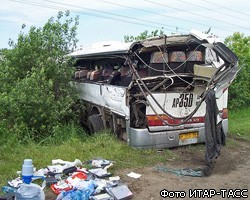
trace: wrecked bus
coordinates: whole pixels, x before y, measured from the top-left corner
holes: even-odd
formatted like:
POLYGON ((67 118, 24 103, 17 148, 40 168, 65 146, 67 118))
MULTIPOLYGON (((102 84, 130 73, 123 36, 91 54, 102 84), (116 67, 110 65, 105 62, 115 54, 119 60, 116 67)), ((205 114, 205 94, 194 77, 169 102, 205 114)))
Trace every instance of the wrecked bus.
POLYGON ((204 117, 206 112, 206 106, 204 100, 208 90, 214 89, 219 113, 216 122, 222 124, 222 131, 225 136, 228 131, 228 112, 227 108, 228 96, 228 87, 237 73, 237 57, 218 39, 193 30, 190 34, 182 35, 161 36, 131 43, 111 42, 104 42, 83 46, 68 55, 76 60, 74 83, 78 90, 81 98, 86 105, 81 115, 81 122, 93 133, 105 128, 109 128, 120 138, 125 139, 130 146, 138 148, 168 148, 197 143, 203 143, 205 139, 204 117))

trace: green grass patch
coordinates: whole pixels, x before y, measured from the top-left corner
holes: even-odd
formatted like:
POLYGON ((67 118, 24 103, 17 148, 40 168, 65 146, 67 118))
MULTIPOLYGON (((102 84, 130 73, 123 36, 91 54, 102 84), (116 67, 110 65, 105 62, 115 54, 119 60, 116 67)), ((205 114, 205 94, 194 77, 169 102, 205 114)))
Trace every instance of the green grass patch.
POLYGON ((230 110, 229 113, 229 134, 235 136, 237 136, 245 140, 250 141, 250 108, 245 108, 247 109, 235 110, 230 110))
POLYGON ((51 137, 39 144, 35 143, 30 140, 26 142, 18 142, 14 139, 10 143, 0 147, 1 152, 0 159, 1 163, 0 168, 1 175, 0 186, 6 185, 7 181, 17 177, 16 171, 20 171, 24 159, 29 158, 33 159, 34 166, 38 169, 46 167, 47 165, 51 165, 51 160, 56 159, 61 159, 69 161, 73 161, 77 158, 84 162, 96 158, 102 158, 114 161, 115 163, 111 170, 112 171, 120 169, 135 167, 140 167, 152 165, 158 163, 166 163, 168 158, 174 157, 172 152, 166 149, 159 153, 155 150, 140 150, 129 147, 125 142, 120 141, 113 135, 107 131, 104 131, 98 134, 91 136, 84 134, 79 135, 78 131, 74 127, 64 130, 61 131, 72 137, 61 135, 65 140, 58 138, 59 142, 55 142, 60 135, 60 133, 55 134, 56 138, 53 137, 51 137), (71 133, 70 130, 74 130, 71 133))

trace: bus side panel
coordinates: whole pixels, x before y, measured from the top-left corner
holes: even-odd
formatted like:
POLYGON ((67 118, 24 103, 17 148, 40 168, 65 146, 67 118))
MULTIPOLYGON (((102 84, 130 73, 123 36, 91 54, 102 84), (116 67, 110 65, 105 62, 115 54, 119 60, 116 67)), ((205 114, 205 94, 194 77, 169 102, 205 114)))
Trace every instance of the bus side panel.
POLYGON ((220 96, 220 98, 216 100, 218 109, 220 112, 220 117, 219 115, 217 122, 222 121, 222 128, 223 132, 227 137, 228 131, 228 118, 226 113, 226 117, 224 112, 228 113, 227 109, 228 103, 228 90, 229 89, 225 90, 222 96, 220 96))
POLYGON ((84 83, 80 82, 82 83, 76 83, 76 85, 78 89, 80 94, 80 98, 91 103, 104 107, 110 110, 110 111, 120 115, 121 116, 128 117, 129 115, 129 109, 126 105, 126 96, 127 92, 125 87, 119 87, 111 85, 102 84, 88 83, 84 83))

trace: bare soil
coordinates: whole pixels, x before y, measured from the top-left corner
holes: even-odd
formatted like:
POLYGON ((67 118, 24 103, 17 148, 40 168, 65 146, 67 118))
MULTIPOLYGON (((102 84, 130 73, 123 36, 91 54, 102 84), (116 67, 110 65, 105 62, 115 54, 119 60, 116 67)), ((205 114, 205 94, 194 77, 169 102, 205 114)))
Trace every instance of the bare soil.
MULTIPOLYGON (((228 192, 231 189, 249 189, 250 183, 250 143, 239 140, 235 144, 223 147, 221 151, 221 155, 214 161, 214 167, 211 175, 206 177, 200 177, 180 176, 173 173, 156 171, 155 166, 143 168, 133 169, 133 171, 142 175, 139 179, 133 179, 124 175, 130 172, 132 169, 120 171, 121 176, 123 181, 127 183, 134 195, 134 200, 145 199, 154 200, 163 199, 160 195, 160 191, 164 189, 171 191, 185 191, 187 196, 181 199, 189 199, 189 189, 213 189, 219 191, 226 188, 228 192)), ((178 169, 182 169, 190 167, 195 169, 204 166, 204 151, 200 150, 196 152, 192 149, 183 147, 185 148, 178 148, 172 150, 180 157, 176 160, 172 160, 165 166, 171 168, 178 169)), ((216 195, 211 199, 222 199, 222 195, 216 195)), ((248 195, 250 199, 250 192, 245 192, 244 195, 248 195)))
MULTIPOLYGON (((239 189, 249 189, 250 183, 250 143, 236 138, 233 139, 231 139, 231 145, 227 145, 221 149, 221 154, 214 162, 213 170, 211 175, 206 177, 200 177, 180 176, 176 174, 168 172, 160 172, 156 170, 155 166, 141 168, 125 169, 116 171, 115 174, 120 176, 122 181, 128 185, 133 194, 133 199, 136 200, 158 200, 165 199, 160 196, 160 191, 164 189, 171 191, 186 191, 186 197, 180 199, 189 199, 189 189, 212 189, 219 191, 222 189, 232 190, 239 189), (134 179, 127 176, 131 171, 138 173, 142 175, 139 179, 134 179)), ((169 160, 165 166, 169 168, 177 169, 191 168, 195 169, 205 166, 204 161, 204 148, 199 147, 197 148, 182 147, 170 150, 174 152, 175 158, 169 160)), ((46 194, 46 199, 55 199, 54 195, 47 191, 46 194)), ((216 195, 211 199, 222 199, 222 195, 216 195)), ((245 192, 244 195, 248 195, 250 198, 250 192, 245 192)), ((160 162, 159 165, 163 166, 160 162)))

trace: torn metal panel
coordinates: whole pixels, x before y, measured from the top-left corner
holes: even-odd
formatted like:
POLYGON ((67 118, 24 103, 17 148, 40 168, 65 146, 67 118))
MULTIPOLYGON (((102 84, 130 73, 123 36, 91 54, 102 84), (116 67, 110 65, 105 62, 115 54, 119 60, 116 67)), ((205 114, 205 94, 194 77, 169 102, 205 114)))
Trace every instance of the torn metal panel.
POLYGON ((139 128, 146 128, 146 110, 147 102, 144 100, 137 100, 135 101, 131 101, 131 126, 139 128))
POLYGON ((224 91, 229 87, 235 78, 237 74, 239 69, 238 70, 238 65, 236 65, 231 68, 231 69, 226 71, 226 72, 222 74, 222 76, 215 77, 214 81, 216 82, 214 89, 216 93, 216 95, 215 93, 217 99, 221 97, 222 96, 224 91))
POLYGON ((212 44, 217 42, 221 42, 221 40, 216 37, 209 35, 193 29, 191 29, 190 34, 191 35, 198 39, 198 40, 206 42, 212 44))
POLYGON ((216 43, 215 43, 213 48, 216 53, 227 63, 231 65, 237 65, 238 59, 238 57, 224 44, 220 42, 216 43))
POLYGON ((165 46, 171 45, 169 46, 174 45, 183 44, 187 43, 190 38, 190 36, 188 35, 176 35, 172 36, 164 36, 157 38, 148 39, 141 42, 142 45, 147 48, 152 47, 158 46, 162 46, 167 45, 165 46))
POLYGON ((78 58, 82 58, 84 59, 89 58, 94 56, 98 57, 102 57, 106 55, 110 56, 113 55, 118 55, 122 54, 127 53, 131 45, 131 43, 126 43, 115 41, 108 42, 106 41, 104 42, 100 42, 82 46, 78 48, 73 52, 69 54, 68 55, 68 56, 78 58))
POLYGON ((122 87, 116 87, 116 86, 100 84, 86 83, 76 82, 76 86, 79 92, 80 98, 86 101, 97 105, 102 106, 108 109, 112 112, 116 113, 122 116, 129 116, 129 109, 126 105, 126 92, 127 94, 126 88, 122 87))
POLYGON ((204 77, 205 80, 209 80, 215 73, 217 69, 215 69, 217 68, 210 65, 204 66, 203 66, 195 64, 194 65, 194 76, 203 77, 204 77))

